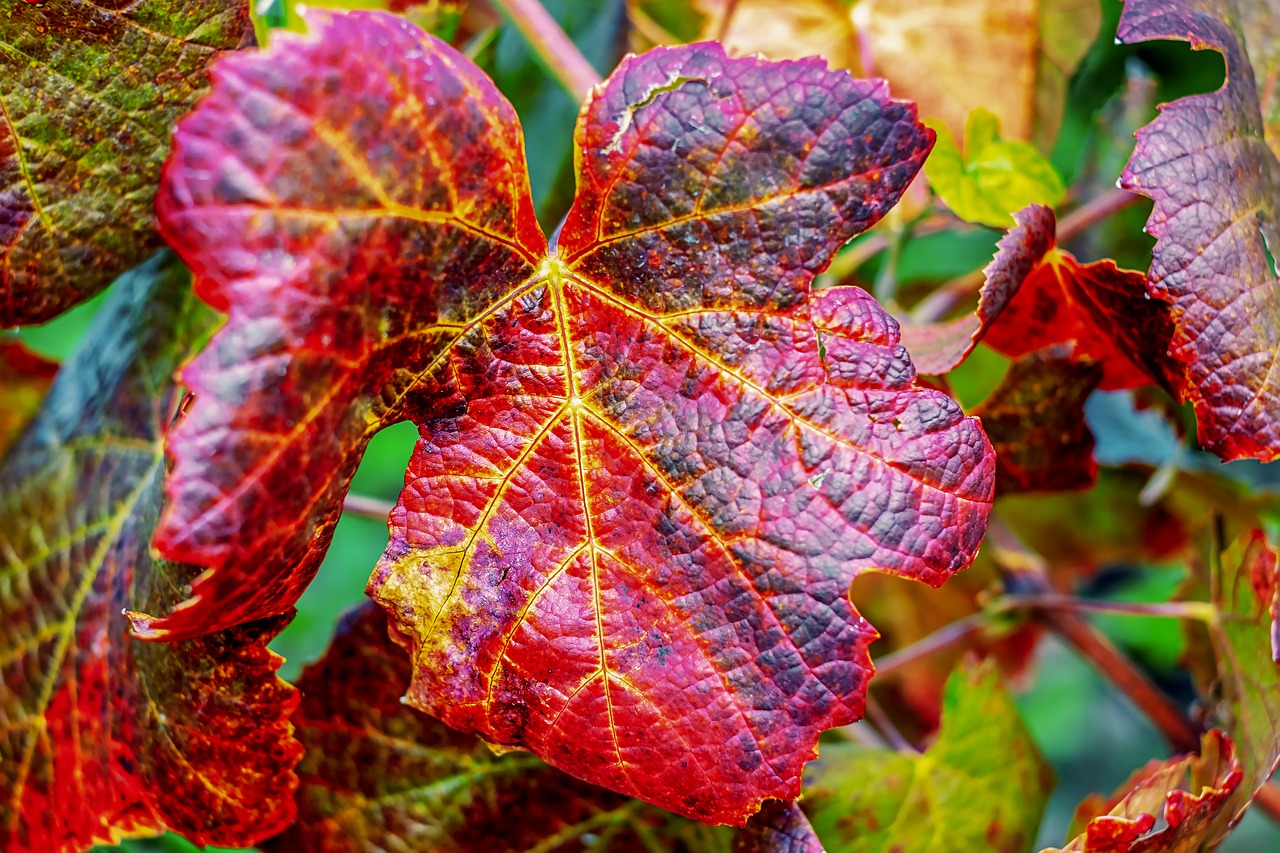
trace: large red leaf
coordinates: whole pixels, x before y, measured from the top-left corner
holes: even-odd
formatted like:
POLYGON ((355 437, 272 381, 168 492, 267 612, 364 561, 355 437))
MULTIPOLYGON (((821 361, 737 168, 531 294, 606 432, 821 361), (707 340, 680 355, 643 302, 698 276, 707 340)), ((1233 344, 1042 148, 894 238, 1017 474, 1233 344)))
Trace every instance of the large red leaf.
POLYGON ((182 643, 148 644, 129 640, 123 608, 129 602, 160 608, 179 600, 195 569, 152 558, 148 540, 163 501, 163 434, 183 394, 171 375, 214 318, 191 296, 185 271, 171 258, 148 264, 119 281, 79 352, 61 371, 45 406, 0 467, 0 848, 8 853, 78 851, 96 843, 173 828, 199 843, 250 844, 286 826, 292 815, 293 767, 300 753, 288 723, 297 693, 275 675, 280 660, 265 645, 288 618, 273 618, 182 643))
POLYGON ((810 281, 843 242, 881 217, 919 168, 932 136, 878 81, 857 81, 816 61, 729 60, 715 44, 661 50, 625 61, 585 104, 578 129, 579 195, 550 254, 531 214, 519 129, 510 107, 476 69, 449 48, 386 14, 315 14, 312 39, 281 36, 268 54, 230 58, 216 67, 213 95, 179 127, 159 206, 164 232, 199 275, 198 290, 231 317, 186 375, 198 399, 173 436, 172 507, 156 541, 167 554, 211 566, 182 610, 136 626, 152 636, 185 636, 289 607, 316 568, 364 442, 382 425, 409 416, 421 426, 386 554, 370 582, 416 662, 408 701, 490 741, 524 747, 582 778, 707 821, 742 823, 766 797, 794 798, 820 731, 861 715, 874 633, 844 595, 857 572, 877 568, 938 584, 972 561, 990 508, 993 458, 984 434, 946 395, 917 386, 894 322, 857 287, 809 294, 810 281))
MULTIPOLYGON (((1157 39, 1189 40, 1194 48, 1219 50, 1226 62, 1226 81, 1218 91, 1183 98, 1163 106, 1159 117, 1137 133, 1138 143, 1121 179, 1123 186, 1152 198, 1156 204, 1146 230, 1157 238, 1148 282, 1153 296, 1170 304, 1175 331, 1169 353, 1186 367, 1183 395, 1195 405, 1200 443, 1223 459, 1252 458, 1271 460, 1280 456, 1280 291, 1273 254, 1280 251, 1277 204, 1280 193, 1280 136, 1264 116, 1261 98, 1273 98, 1276 59, 1274 23, 1278 11, 1274 2, 1235 3, 1224 0, 1127 0, 1118 30, 1119 41, 1131 43, 1157 39), (1253 20, 1241 20, 1240 9, 1253 20)), ((1265 115, 1274 117, 1275 104, 1270 102, 1265 115)))

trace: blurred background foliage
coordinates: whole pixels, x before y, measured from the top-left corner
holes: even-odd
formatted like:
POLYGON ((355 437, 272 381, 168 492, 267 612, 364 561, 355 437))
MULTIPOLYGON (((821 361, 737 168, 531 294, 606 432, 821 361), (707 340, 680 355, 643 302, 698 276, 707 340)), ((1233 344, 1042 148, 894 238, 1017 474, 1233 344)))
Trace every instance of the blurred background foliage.
MULTIPOLYGON (((1160 547, 1127 547, 1179 523, 1160 508, 1212 488, 1254 502, 1280 488, 1280 468, 1245 462, 1224 465, 1190 446, 1191 420, 1167 400, 1136 399, 1130 392, 1094 393, 1086 410, 1104 470, 1096 486, 1084 493, 1007 499, 1009 522, 1056 567, 1073 565, 1068 588, 1080 597, 1139 602, 1167 602, 1186 575, 1185 566, 1159 558, 1160 547)), ((1062 842, 1076 804, 1090 792, 1110 792, 1148 759, 1170 755, 1168 746, 1142 713, 1071 650, 1050 637, 1032 637, 1011 653, 1032 658, 1010 668, 1020 710, 1035 741, 1056 770, 1057 782, 1040 830, 1037 847, 1062 842)), ((1113 0, 1101 0, 1102 21, 1092 45, 1070 78, 1061 129, 1046 155, 1076 204, 1111 189, 1132 150, 1132 132, 1151 119, 1158 103, 1221 86, 1224 72, 1221 56, 1176 42, 1118 46, 1113 39, 1121 5, 1113 0)), ((430 1, 406 13, 452 40, 488 72, 516 107, 525 130, 534 199, 544 228, 552 233, 573 198, 572 132, 579 106, 542 66, 515 28, 490 7, 430 1)), ((990 259, 1000 231, 961 223, 907 239, 894 251, 865 252, 862 244, 902 224, 890 221, 848 246, 826 280, 859 283, 908 306, 941 285, 978 270, 990 259), (888 263, 893 287, 884 288, 888 263)), ((321 571, 299 603, 297 617, 272 645, 287 660, 280 673, 289 680, 325 650, 338 614, 362 599, 364 585, 387 540, 386 523, 350 514, 343 517, 321 571)), ((1091 617, 1095 625, 1184 707, 1196 701, 1190 677, 1178 664, 1186 642, 1175 620, 1112 615, 1091 617)), ((626 0, 544 0, 544 4, 601 74, 606 74, 634 42, 626 0)), ((882 656, 937 626, 916 611, 951 619, 950 604, 931 589, 903 591, 878 578, 885 588, 865 611, 887 636, 873 651, 882 656)), ((1122 266, 1147 269, 1152 241, 1141 229, 1151 206, 1144 200, 1075 238, 1065 247, 1085 259, 1112 257, 1122 266)), ((353 493, 388 502, 396 500, 415 435, 414 426, 402 423, 374 439, 354 480, 353 493)), ((875 687, 875 695, 907 735, 926 739, 936 722, 936 689, 912 690, 910 671, 875 687)), ((101 296, 42 327, 24 329, 21 335, 34 350, 58 360, 70 355, 102 300, 101 296)), ((1009 361, 983 346, 948 379, 966 409, 983 400, 999 382, 1009 361)), ((1236 852, 1280 849, 1280 829, 1252 812, 1222 849, 1236 852)), ((686 40, 704 30, 687 1, 643 3, 648 18, 686 40)), ((261 26, 301 26, 287 0, 264 0, 257 10, 261 26)), ((187 852, 195 847, 170 834, 99 850, 187 852)), ((990 568, 978 563, 967 588, 980 603, 990 568)), ((322 5, 388 7, 387 0, 322 0, 322 5)), ((1017 636, 1021 626, 1012 623, 998 643, 1017 636)))

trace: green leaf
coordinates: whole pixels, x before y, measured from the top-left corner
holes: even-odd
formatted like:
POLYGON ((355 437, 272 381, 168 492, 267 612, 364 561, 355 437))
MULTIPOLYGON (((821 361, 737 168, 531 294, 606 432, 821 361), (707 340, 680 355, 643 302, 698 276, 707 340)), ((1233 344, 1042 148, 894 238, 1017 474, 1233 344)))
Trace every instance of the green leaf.
POLYGON ((208 64, 223 52, 245 44, 250 34, 246 0, 144 0, 104 3, 87 0, 50 0, 40 3, 4 0, 0 21, 0 327, 44 322, 102 290, 120 273, 145 259, 161 243, 153 228, 153 200, 172 125, 206 90, 208 64))
POLYGON ((936 741, 923 755, 845 744, 825 747, 819 762, 806 774, 804 808, 828 853, 917 853, 967 850, 1026 851, 1034 837, 1053 782, 1052 773, 1030 737, 1008 692, 1002 686, 993 661, 962 665, 947 683, 941 728, 936 741))
POLYGON ((942 201, 962 219, 998 228, 1014 226, 1013 213, 1031 204, 1058 205, 1065 195, 1065 187, 1052 165, 1029 143, 1001 139, 999 119, 989 111, 979 108, 970 113, 965 129, 965 149, 963 155, 950 132, 944 125, 929 123, 938 134, 935 147, 925 166, 926 176, 942 201))

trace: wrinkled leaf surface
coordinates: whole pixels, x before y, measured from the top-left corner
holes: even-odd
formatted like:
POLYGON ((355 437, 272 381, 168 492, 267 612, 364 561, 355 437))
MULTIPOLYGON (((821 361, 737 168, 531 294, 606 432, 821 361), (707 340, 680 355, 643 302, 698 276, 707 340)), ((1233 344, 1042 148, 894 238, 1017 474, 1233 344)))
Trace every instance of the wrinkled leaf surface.
POLYGON ((626 61, 584 106, 577 134, 579 179, 576 201, 549 252, 532 213, 519 128, 510 107, 476 68, 448 47, 388 14, 315 15, 311 40, 279 34, 270 53, 232 58, 216 66, 214 93, 180 126, 159 203, 164 232, 197 273, 197 289, 229 322, 185 374, 197 400, 171 437, 173 505, 156 539, 168 556, 212 567, 173 614, 134 623, 141 635, 183 637, 289 607, 316 569, 364 444, 383 425, 409 417, 421 427, 385 555, 369 583, 416 662, 408 700, 457 728, 533 752, 581 778, 707 821, 742 823, 766 797, 794 798, 820 731, 860 716, 874 631, 852 608, 845 591, 858 570, 879 568, 937 585, 972 560, 989 514, 993 458, 979 426, 943 394, 919 386, 891 318, 859 288, 808 289, 841 243, 881 218, 921 166, 932 136, 878 81, 857 81, 820 63, 728 59, 715 44, 660 50, 626 61))

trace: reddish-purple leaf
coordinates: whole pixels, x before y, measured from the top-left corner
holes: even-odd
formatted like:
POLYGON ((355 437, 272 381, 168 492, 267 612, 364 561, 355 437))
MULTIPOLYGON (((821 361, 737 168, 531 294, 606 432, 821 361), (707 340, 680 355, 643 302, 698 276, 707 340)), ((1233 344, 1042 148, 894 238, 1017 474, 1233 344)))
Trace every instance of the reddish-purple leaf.
POLYGON ((199 276, 198 291, 231 317, 187 373, 197 399, 173 437, 172 506, 156 541, 166 553, 211 566, 184 608, 136 627, 153 636, 184 636, 289 606, 316 569, 365 441, 382 425, 409 417, 421 427, 386 553, 369 585, 415 660, 409 702, 491 742, 527 748, 579 777, 706 821, 741 823, 768 797, 793 799, 820 731, 861 715, 874 633, 845 596, 856 573, 876 568, 938 585, 973 559, 991 504, 993 457, 980 427, 943 394, 919 386, 892 319, 859 288, 808 289, 839 246, 885 213, 920 167, 932 135, 879 81, 857 81, 816 61, 729 60, 715 44, 661 50, 625 61, 584 105, 578 129, 579 195, 550 253, 532 216, 519 131, 511 108, 474 67, 447 47, 388 15, 315 13, 311 39, 280 35, 269 53, 221 62, 211 97, 180 126, 159 205, 164 232, 199 276))
POLYGON ((1164 761, 1153 761, 1134 774, 1106 802, 1095 796, 1085 800, 1078 809, 1074 829, 1079 832, 1063 849, 1053 848, 1043 853, 1188 853, 1215 848, 1227 830, 1234 812, 1227 806, 1242 782, 1243 773, 1230 738, 1217 729, 1204 734, 1200 755, 1181 755, 1164 761))
POLYGON ((1273 254, 1280 251, 1276 201, 1280 196, 1279 140, 1260 109, 1260 100, 1273 86, 1276 69, 1273 36, 1262 25, 1267 16, 1274 18, 1275 4, 1256 3, 1257 21, 1243 22, 1237 10, 1254 6, 1215 0, 1127 0, 1117 38, 1126 44, 1158 39, 1190 41, 1195 49, 1216 49, 1226 60, 1226 81, 1218 91, 1183 98, 1163 106, 1160 117, 1138 132, 1138 143, 1122 177, 1122 185, 1156 201, 1146 230, 1157 238, 1148 280, 1152 296, 1169 304, 1175 329, 1169 353, 1186 368, 1182 394, 1195 405, 1200 443, 1223 459, 1252 458, 1271 460, 1280 456, 1280 291, 1273 254))
POLYGON ((735 853, 824 853, 824 849, 805 814, 796 802, 772 801, 764 806, 737 835, 734 846, 735 853))
POLYGON ((983 271, 984 283, 980 290, 978 304, 974 312, 948 322, 925 325, 903 325, 902 338, 918 370, 926 375, 941 375, 949 372, 961 364, 987 332, 1034 269, 1054 246, 1056 223, 1052 210, 1045 205, 1031 205, 1014 214, 1015 226, 998 242, 996 255, 983 271))
POLYGON ((997 454, 997 489, 1000 493, 1086 489, 1096 481, 1098 466, 1093 457, 1094 437, 1084 419, 1084 402, 1102 378, 1102 365, 1074 357, 1070 346, 1060 344, 1035 352, 1014 362, 998 388, 972 412, 981 419, 997 454))

